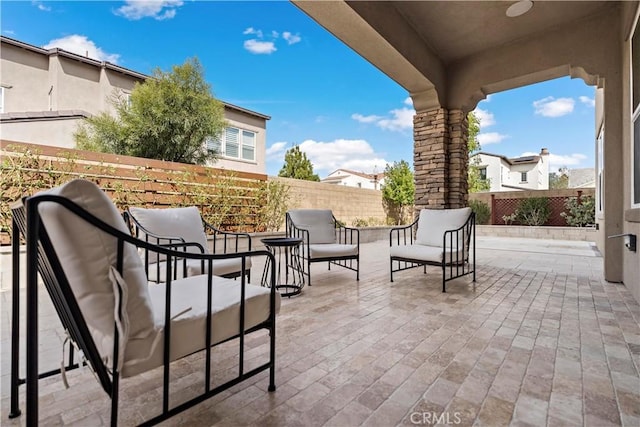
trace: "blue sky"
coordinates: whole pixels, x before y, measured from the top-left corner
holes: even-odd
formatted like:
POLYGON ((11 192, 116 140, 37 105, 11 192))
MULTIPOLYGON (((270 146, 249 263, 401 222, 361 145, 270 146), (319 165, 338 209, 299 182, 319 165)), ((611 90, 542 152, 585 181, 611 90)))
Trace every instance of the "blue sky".
MULTIPOLYGON (((126 1, 3 1, 0 26, 3 35, 41 47, 59 47, 147 74, 157 67, 167 70, 191 57, 198 57, 217 98, 273 117, 267 124, 267 174, 278 175, 286 149, 298 144, 313 163, 316 173, 323 177, 337 168, 347 168, 365 172, 382 171, 387 163, 404 159, 412 165, 413 151, 412 122, 413 108, 405 90, 334 37, 290 3, 285 1, 126 1)), ((480 139, 483 151, 512 157, 539 152, 542 147, 549 148, 552 170, 565 166, 571 168, 594 167, 594 90, 579 79, 563 78, 490 96, 479 104, 476 111, 481 119, 480 139)))

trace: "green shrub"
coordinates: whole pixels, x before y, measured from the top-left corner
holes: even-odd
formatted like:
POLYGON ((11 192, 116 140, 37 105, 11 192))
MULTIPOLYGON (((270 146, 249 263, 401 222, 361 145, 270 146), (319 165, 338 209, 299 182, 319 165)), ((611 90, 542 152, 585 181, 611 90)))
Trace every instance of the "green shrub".
POLYGON ((517 219, 522 225, 537 226, 544 225, 550 217, 551 211, 548 198, 544 197, 535 198, 531 198, 523 199, 520 203, 517 210, 517 219))
POLYGON ((585 196, 580 198, 580 204, 577 197, 566 198, 564 204, 567 211, 560 214, 564 218, 568 225, 578 227, 582 227, 596 223, 595 222, 595 199, 591 196, 585 196))
POLYGON ((476 224, 489 224, 491 216, 491 212, 490 208, 488 204, 482 201, 478 200, 469 200, 469 206, 476 215, 476 224))

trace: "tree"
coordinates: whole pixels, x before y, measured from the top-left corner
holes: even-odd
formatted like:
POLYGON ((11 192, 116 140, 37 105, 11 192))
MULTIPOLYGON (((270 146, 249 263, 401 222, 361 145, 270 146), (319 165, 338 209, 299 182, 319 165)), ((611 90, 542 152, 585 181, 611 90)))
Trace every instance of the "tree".
POLYGON ((471 155, 481 150, 481 145, 477 138, 477 136, 480 130, 480 120, 472 111, 467 115, 468 121, 468 150, 470 158, 468 170, 468 191, 472 193, 490 190, 490 180, 481 178, 479 164, 480 166, 480 159, 478 156, 471 160, 471 155))
POLYGON ((555 172, 549 173, 549 189, 564 189, 568 188, 569 182, 568 169, 565 167, 560 169, 557 173, 555 172))
POLYGON ((196 57, 188 60, 182 65, 173 66, 171 72, 164 72, 159 69, 154 70, 152 77, 134 87, 128 99, 120 95, 113 95, 109 101, 115 108, 115 117, 105 112, 85 120, 73 134, 78 148, 82 149, 186 163, 203 164, 216 158, 218 153, 207 149, 205 145, 206 138, 217 138, 226 127, 223 104, 212 96, 210 85, 204 80, 204 70, 196 57))
POLYGON ((414 205, 415 189, 414 175, 406 161, 402 160, 399 162, 395 162, 391 165, 387 164, 385 168, 385 178, 384 183, 381 188, 383 201, 389 217, 393 219, 396 224, 403 224, 408 219, 411 207, 414 205))
POLYGON ((285 152, 284 164, 279 172, 278 176, 313 181, 320 181, 318 175, 313 173, 313 165, 304 152, 303 153, 300 149, 297 145, 285 152))

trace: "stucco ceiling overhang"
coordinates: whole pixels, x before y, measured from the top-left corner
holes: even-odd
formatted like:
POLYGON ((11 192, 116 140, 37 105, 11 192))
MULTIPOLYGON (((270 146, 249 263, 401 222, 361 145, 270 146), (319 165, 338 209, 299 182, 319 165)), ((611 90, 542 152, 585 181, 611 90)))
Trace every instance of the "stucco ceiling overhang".
MULTIPOLYGON (((538 69, 534 66, 527 72, 520 69, 511 76, 507 73, 497 82, 488 81, 469 101, 461 100, 469 94, 461 94, 461 85, 452 89, 453 80, 464 73, 471 63, 479 64, 478 58, 491 58, 491 63, 508 68, 520 45, 526 45, 555 33, 561 38, 571 27, 582 30, 593 23, 588 19, 594 19, 619 5, 610 1, 535 1, 532 9, 524 15, 514 18, 507 17, 506 10, 513 1, 307 1, 291 0, 305 13, 406 89, 411 94, 416 110, 427 109, 440 105, 452 108, 470 107, 487 93, 504 90, 563 75, 586 78, 591 78, 580 68, 573 69, 567 64, 552 66, 545 64, 538 69)), ((591 84, 599 83, 592 79, 591 84)))

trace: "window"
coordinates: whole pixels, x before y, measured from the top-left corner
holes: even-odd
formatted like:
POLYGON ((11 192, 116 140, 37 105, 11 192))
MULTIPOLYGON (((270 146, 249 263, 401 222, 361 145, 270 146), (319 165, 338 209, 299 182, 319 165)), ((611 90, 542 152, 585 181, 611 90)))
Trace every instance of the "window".
POLYGON ((604 153, 603 149, 604 137, 604 125, 598 135, 596 143, 597 147, 596 174, 597 197, 596 212, 599 216, 603 213, 604 199, 604 177, 603 173, 604 165, 604 159, 603 157, 604 153))
POLYGON ((521 182, 527 182, 527 172, 521 172, 521 182))
POLYGON ((633 206, 640 207, 640 32, 637 27, 637 22, 632 39, 631 48, 632 71, 631 69, 632 81, 632 111, 633 129, 631 165, 633 171, 632 182, 632 193, 631 197, 633 206))
POLYGON ((486 180, 487 178, 487 168, 480 168, 479 171, 480 175, 480 179, 482 180, 486 180))
POLYGON ((209 151, 216 151, 220 156, 224 157, 251 161, 255 161, 256 139, 256 133, 251 131, 243 130, 232 127, 227 127, 220 137, 215 137, 207 138, 205 142, 206 146, 209 151))

